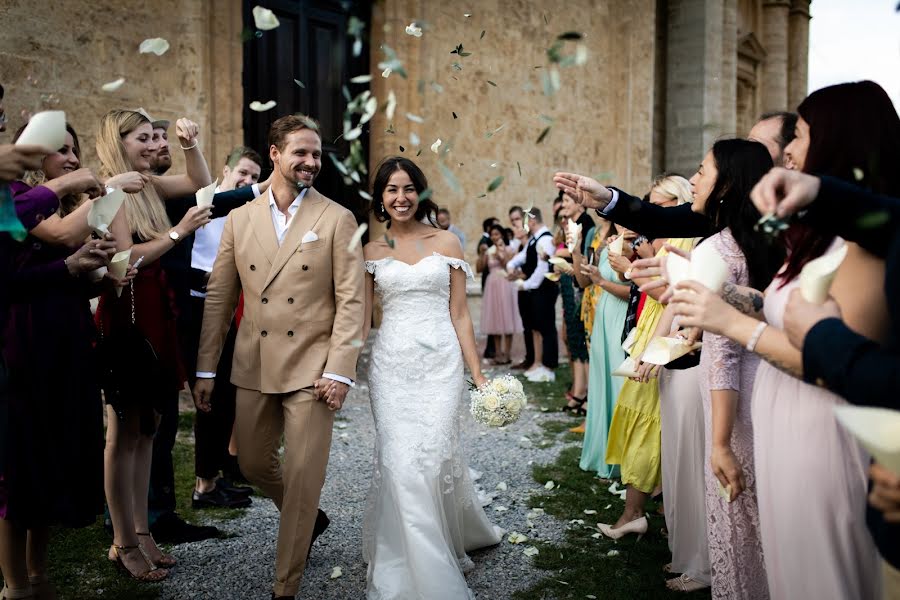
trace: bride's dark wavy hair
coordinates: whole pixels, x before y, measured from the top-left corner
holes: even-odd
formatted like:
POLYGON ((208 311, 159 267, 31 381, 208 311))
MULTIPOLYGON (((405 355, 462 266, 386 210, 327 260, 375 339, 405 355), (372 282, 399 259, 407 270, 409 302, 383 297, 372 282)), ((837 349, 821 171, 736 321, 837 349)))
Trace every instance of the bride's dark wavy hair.
MULTIPOLYGON (((410 178, 419 197, 428 187, 427 178, 422 170, 410 159, 398 156, 384 158, 376 169, 373 184, 373 198, 371 210, 378 222, 387 222, 390 228, 390 219, 384 207, 383 200, 383 194, 390 178, 396 171, 404 171, 410 178)), ((420 221, 427 219, 432 226, 437 227, 436 218, 438 207, 429 197, 418 202, 415 214, 415 220, 420 221)))

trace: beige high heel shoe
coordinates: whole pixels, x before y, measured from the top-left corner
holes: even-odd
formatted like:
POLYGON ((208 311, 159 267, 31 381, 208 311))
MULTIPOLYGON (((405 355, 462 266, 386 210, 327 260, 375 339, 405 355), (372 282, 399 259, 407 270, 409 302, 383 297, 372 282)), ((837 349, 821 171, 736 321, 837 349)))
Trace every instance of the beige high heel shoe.
POLYGON ((33 599, 35 596, 31 586, 29 583, 28 587, 22 588, 9 588, 5 584, 0 592, 0 600, 16 600, 33 599))
POLYGON ((139 545, 129 546, 124 546, 112 545, 110 548, 110 557, 114 557, 116 564, 128 575, 132 578, 138 581, 143 582, 153 583, 161 581, 168 576, 168 571, 157 567, 149 560, 139 545), (139 573, 135 573, 128 569, 122 558, 122 554, 126 551, 136 551, 140 553, 149 570, 139 573))
POLYGON ((43 576, 30 576, 29 579, 32 587, 35 600, 57 600, 57 593, 56 589, 49 580, 49 578, 45 575, 43 576))
POLYGON ((638 534, 638 541, 648 530, 649 524, 646 515, 614 529, 611 525, 600 523, 596 526, 603 535, 612 539, 617 540, 626 535, 631 534, 638 534))

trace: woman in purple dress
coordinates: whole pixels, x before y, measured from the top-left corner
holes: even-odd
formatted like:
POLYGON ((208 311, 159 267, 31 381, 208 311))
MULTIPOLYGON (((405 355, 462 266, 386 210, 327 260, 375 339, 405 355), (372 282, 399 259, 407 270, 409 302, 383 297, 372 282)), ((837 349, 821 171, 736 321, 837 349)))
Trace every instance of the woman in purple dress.
MULTIPOLYGON (((711 569, 713 598, 758 600, 769 597, 759 529, 759 515, 756 498, 750 401, 758 360, 756 356, 727 338, 707 333, 704 337, 699 369, 699 376, 705 421, 707 530, 711 569)), ((748 197, 752 187, 772 166, 771 157, 762 144, 738 139, 718 141, 707 154, 691 181, 694 211, 705 214, 720 231, 701 243, 711 245, 728 266, 728 284, 768 286, 784 257, 784 252, 780 245, 770 243, 766 235, 753 229, 760 216, 748 197)))

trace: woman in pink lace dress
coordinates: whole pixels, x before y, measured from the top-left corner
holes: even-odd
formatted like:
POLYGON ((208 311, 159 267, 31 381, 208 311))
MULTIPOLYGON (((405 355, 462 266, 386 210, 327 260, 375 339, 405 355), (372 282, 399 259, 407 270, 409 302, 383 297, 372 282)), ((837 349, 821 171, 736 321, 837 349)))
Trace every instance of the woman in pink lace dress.
POLYGON ((477 267, 480 273, 486 265, 492 275, 488 277, 483 293, 480 327, 481 333, 494 337, 496 352, 493 363, 501 365, 510 363, 510 353, 513 334, 522 333, 523 327, 518 307, 518 290, 514 283, 507 279, 505 267, 510 258, 515 254, 510 245, 505 231, 501 225, 493 225, 490 229, 490 238, 493 245, 479 257, 477 267))
MULTIPOLYGON (((756 499, 750 402, 752 385, 760 359, 723 335, 704 334, 699 370, 699 377, 704 413, 706 454, 709 458, 705 466, 707 522, 713 598, 758 600, 769 597, 759 528, 759 513, 756 499)), ((716 142, 691 180, 694 198, 693 210, 706 214, 719 232, 701 243, 711 245, 728 266, 728 283, 740 285, 768 285, 785 255, 780 246, 768 244, 763 234, 752 230, 759 216, 749 199, 751 187, 773 166, 769 154, 760 143, 734 139, 716 142)))

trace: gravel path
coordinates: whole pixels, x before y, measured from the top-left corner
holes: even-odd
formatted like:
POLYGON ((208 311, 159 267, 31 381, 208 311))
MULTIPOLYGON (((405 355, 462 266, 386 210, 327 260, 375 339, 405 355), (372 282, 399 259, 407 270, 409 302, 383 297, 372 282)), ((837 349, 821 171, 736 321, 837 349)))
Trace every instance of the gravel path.
MULTIPOLYGON (((307 565, 299 597, 305 599, 355 599, 364 597, 366 572, 361 553, 361 530, 366 495, 370 481, 374 430, 373 418, 369 408, 366 375, 368 356, 367 350, 361 358, 360 380, 336 422, 327 477, 320 505, 330 516, 331 526, 317 541, 307 565), (341 566, 344 575, 335 579, 330 578, 334 566, 341 566)), ((254 498, 254 502, 241 518, 215 524, 234 537, 175 547, 174 552, 180 563, 160 588, 163 599, 217 599, 222 598, 269 599, 273 579, 275 543, 279 515, 270 499, 254 498)), ((526 521, 528 496, 542 488, 531 477, 531 464, 550 462, 561 448, 561 443, 539 448, 544 433, 538 424, 541 420, 555 418, 531 406, 518 422, 502 430, 489 430, 476 424, 469 418, 464 420, 463 447, 471 466, 484 474, 476 484, 497 496, 485 510, 492 521, 509 531, 518 531, 533 539, 553 541, 562 538, 565 525, 545 514, 533 519, 534 529, 528 531, 526 521), (495 489, 499 482, 507 483, 506 492, 495 489)), ((501 600, 545 577, 547 572, 536 569, 522 552, 527 544, 513 545, 505 539, 499 546, 473 553, 476 568, 467 578, 470 586, 481 599, 501 600)))

